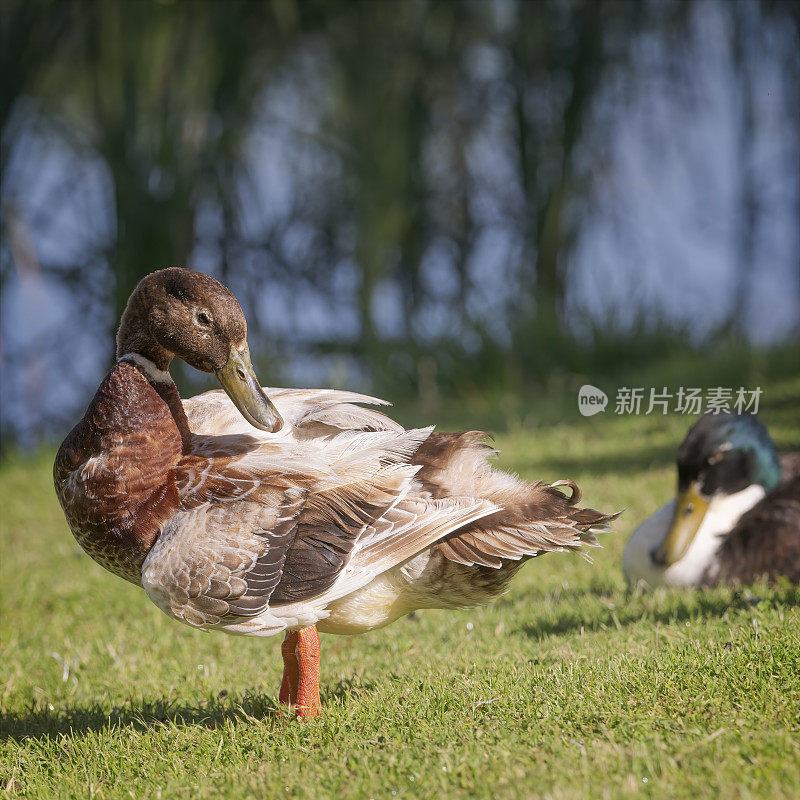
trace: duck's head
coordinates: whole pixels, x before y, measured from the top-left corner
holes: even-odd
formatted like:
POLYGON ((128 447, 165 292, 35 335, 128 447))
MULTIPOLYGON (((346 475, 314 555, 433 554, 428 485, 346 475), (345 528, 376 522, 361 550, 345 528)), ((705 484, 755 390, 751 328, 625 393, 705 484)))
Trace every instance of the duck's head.
POLYGON ((262 390, 252 367, 248 348, 246 319, 234 295, 216 279, 203 273, 184 268, 170 268, 155 272, 142 279, 130 297, 122 317, 117 337, 117 358, 134 353, 152 362, 156 370, 166 371, 175 355, 198 370, 215 374, 222 387, 248 422, 261 430, 277 432, 284 424, 278 412, 262 390))
POLYGON ((678 451, 678 491, 673 518, 667 535, 651 555, 654 564, 667 568, 684 557, 707 516, 721 516, 727 510, 740 513, 777 487, 781 477, 781 467, 776 449, 766 429, 754 415, 730 414, 704 415, 690 430, 678 451))

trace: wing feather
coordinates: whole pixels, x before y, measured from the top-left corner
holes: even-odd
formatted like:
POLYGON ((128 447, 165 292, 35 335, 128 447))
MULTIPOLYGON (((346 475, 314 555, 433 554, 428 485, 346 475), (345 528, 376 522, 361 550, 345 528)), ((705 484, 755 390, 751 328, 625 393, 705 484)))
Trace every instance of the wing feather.
POLYGON ((383 401, 355 393, 326 390, 265 389, 287 423, 279 434, 266 434, 247 424, 224 393, 212 392, 183 402, 193 435, 192 450, 174 470, 182 511, 168 524, 145 562, 142 582, 152 599, 165 611, 194 625, 250 634, 275 633, 302 607, 324 616, 326 605, 370 583, 376 576, 434 547, 450 562, 496 569, 548 550, 571 550, 598 544, 593 534, 615 517, 575 506, 581 494, 573 483, 531 484, 492 469, 486 459, 494 453, 482 433, 438 434, 427 428, 407 430, 375 409, 359 405, 383 405, 383 401), (567 485, 573 496, 567 497, 554 486, 567 485))

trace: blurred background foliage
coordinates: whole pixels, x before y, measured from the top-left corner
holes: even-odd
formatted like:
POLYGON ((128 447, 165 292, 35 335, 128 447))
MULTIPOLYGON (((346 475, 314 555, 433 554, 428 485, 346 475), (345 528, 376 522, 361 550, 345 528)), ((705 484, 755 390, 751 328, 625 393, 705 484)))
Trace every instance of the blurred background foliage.
MULTIPOLYGON (((749 360, 771 358, 788 370, 797 369, 800 314, 800 4, 789 0, 462 0, 195 2, 2 0, 2 249, 2 432, 25 444, 58 434, 78 415, 112 360, 114 329, 131 289, 145 273, 167 265, 188 265, 214 274, 233 289, 249 317, 251 346, 264 384, 347 385, 418 400, 426 408, 494 390, 522 394, 531 386, 566 386, 688 355, 699 365, 724 361, 739 378, 749 360)), ((183 390, 197 390, 203 377, 177 368, 183 390)))

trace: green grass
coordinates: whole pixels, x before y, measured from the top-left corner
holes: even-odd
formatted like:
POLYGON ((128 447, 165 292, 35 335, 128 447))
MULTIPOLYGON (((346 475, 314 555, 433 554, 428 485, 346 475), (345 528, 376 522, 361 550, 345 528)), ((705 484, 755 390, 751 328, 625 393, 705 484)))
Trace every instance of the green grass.
MULTIPOLYGON (((545 797, 795 798, 800 796, 800 590, 792 586, 647 593, 627 592, 620 569, 620 554, 631 528, 669 497, 674 481, 673 455, 688 426, 686 417, 577 417, 573 395, 564 395, 560 423, 537 423, 535 397, 524 414, 511 414, 496 444, 504 451, 499 464, 530 479, 572 477, 581 484, 586 502, 604 509, 628 509, 591 564, 571 555, 553 554, 527 564, 508 595, 486 608, 461 612, 421 612, 381 631, 353 638, 323 636, 322 695, 325 711, 321 720, 303 726, 277 712, 276 697, 281 671, 279 639, 255 640, 199 633, 165 618, 140 591, 100 569, 75 546, 50 486, 51 451, 32 458, 10 457, 0 469, 2 529, 2 662, 0 666, 0 795, 40 798, 354 797, 358 798, 545 797)), ((800 380, 783 379, 766 385, 762 414, 780 446, 800 448, 800 380)), ((470 425, 470 417, 452 412, 455 425, 470 425)))

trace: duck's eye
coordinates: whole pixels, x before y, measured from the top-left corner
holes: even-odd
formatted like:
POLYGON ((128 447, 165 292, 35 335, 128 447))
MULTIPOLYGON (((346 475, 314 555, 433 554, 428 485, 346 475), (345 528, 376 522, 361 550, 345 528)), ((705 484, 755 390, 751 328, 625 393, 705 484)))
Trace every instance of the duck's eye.
POLYGON ((204 311, 199 311, 196 315, 196 320, 201 326, 208 327, 211 325, 211 319, 209 315, 204 311))

